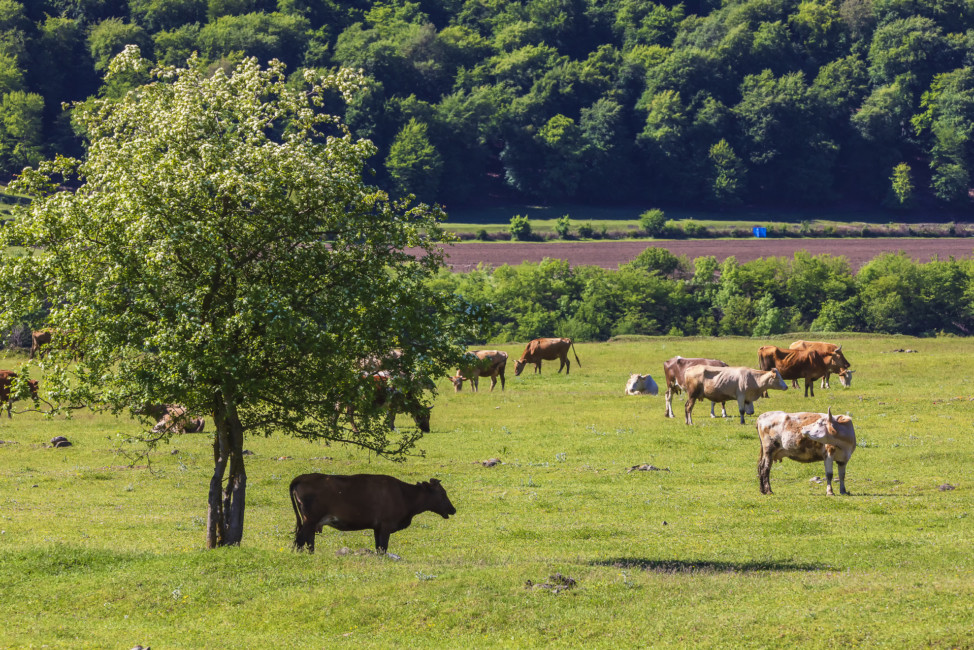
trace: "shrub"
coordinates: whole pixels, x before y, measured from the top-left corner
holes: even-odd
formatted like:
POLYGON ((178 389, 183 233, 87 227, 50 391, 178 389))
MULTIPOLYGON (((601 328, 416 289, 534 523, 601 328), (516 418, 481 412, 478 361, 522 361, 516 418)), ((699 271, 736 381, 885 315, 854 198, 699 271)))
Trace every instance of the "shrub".
POLYGON ((688 221, 683 224, 683 231, 687 237, 701 237, 706 236, 707 230, 705 226, 692 221, 688 221))
POLYGON ((652 209, 642 213, 639 218, 640 227, 651 237, 661 237, 665 232, 667 223, 664 212, 659 209, 652 209))
POLYGON ((567 214, 556 220, 554 228, 559 238, 564 239, 568 239, 571 234, 571 229, 570 218, 567 214))
POLYGON ((592 238, 594 235, 594 228, 592 224, 588 222, 578 225, 578 233, 579 237, 584 238, 592 238))
POLYGON ((509 227, 509 231, 512 237, 517 240, 522 241, 530 239, 532 232, 528 216, 526 215, 516 215, 511 218, 509 227))
POLYGON ((476 239, 482 241, 489 241, 490 237, 486 230, 487 229, 480 229, 476 234, 476 239))

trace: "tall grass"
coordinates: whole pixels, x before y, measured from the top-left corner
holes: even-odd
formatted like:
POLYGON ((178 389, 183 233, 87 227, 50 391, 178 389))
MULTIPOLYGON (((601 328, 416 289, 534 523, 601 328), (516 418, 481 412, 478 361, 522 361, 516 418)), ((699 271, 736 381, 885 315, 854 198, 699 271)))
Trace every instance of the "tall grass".
MULTIPOLYGON (((974 451, 970 340, 859 336, 839 339, 857 371, 852 389, 817 390, 814 400, 792 390, 756 404, 756 410, 823 411, 852 414, 860 443, 846 474, 851 497, 825 497, 821 466, 785 462, 772 468, 773 496, 760 495, 755 471, 759 448, 752 416, 743 427, 734 418, 711 420, 701 404, 693 427, 663 417, 663 397, 624 397, 623 386, 630 372, 651 372, 661 384, 661 362, 673 355, 718 357, 732 364, 754 365, 759 345, 790 340, 664 338, 576 346, 582 364, 567 376, 547 361, 541 375, 508 373, 507 391, 456 393, 444 378, 433 414, 432 431, 420 444, 426 454, 399 465, 346 448, 306 443, 283 436, 247 439, 248 504, 242 547, 204 551, 205 496, 213 462, 207 435, 184 435, 150 456, 151 468, 126 466, 124 436, 136 430, 134 421, 84 412, 65 422, 27 414, 0 421, 0 522, 0 647, 296 647, 366 646, 371 647, 611 647, 631 643, 660 647, 824 647, 829 646, 968 647, 974 644, 971 463, 974 451), (410 482, 440 477, 459 513, 448 521, 426 512, 389 542, 399 560, 360 552, 372 547, 371 531, 343 533, 326 528, 318 537, 315 556, 290 551, 294 521, 286 489, 292 477, 308 471, 390 473, 410 482), (538 585, 557 573, 574 579, 574 587, 558 591, 538 585), (66 435, 75 446, 56 449, 44 445, 53 435, 66 435), (646 462, 661 471, 627 471, 646 462), (491 468, 480 463, 491 457, 503 462, 491 468)), ((516 359, 522 346, 502 346, 516 359)))

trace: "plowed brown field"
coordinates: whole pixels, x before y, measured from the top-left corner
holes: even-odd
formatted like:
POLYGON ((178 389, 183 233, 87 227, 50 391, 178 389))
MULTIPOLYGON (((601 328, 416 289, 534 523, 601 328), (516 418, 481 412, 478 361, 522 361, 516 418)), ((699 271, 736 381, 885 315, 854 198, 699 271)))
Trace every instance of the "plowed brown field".
POLYGON ((454 271, 469 271, 481 264, 494 267, 504 264, 516 265, 525 262, 537 262, 547 257, 567 260, 572 265, 591 265, 612 269, 631 260, 648 247, 663 247, 678 256, 686 255, 690 258, 712 255, 721 260, 734 255, 741 263, 759 258, 779 256, 792 257, 796 251, 805 250, 812 254, 831 254, 848 258, 853 269, 857 269, 880 253, 902 251, 919 262, 926 262, 938 256, 942 259, 952 256, 959 258, 974 258, 974 239, 958 238, 928 238, 846 239, 767 239, 741 240, 723 239, 656 242, 636 241, 611 241, 544 243, 459 243, 447 247, 448 263, 454 271))

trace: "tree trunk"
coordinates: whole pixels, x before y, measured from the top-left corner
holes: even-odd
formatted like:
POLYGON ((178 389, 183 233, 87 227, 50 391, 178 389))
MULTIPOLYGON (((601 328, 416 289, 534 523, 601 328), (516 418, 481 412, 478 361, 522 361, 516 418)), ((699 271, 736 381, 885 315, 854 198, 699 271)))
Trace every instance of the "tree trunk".
POLYGON ((214 410, 214 473, 211 479, 208 499, 207 548, 240 544, 242 539, 245 505, 246 479, 242 450, 243 438, 243 428, 234 406, 226 402, 225 393, 217 398, 214 410), (230 472, 224 487, 224 477, 229 463, 230 472))

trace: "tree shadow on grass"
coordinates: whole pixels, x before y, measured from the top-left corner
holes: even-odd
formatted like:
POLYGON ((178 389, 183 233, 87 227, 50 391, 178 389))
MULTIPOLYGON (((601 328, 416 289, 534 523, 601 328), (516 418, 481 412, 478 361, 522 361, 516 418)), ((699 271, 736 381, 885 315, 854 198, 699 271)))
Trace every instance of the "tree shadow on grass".
POLYGON ((773 561, 730 562, 710 560, 679 560, 636 558, 614 558, 603 560, 595 560, 591 564, 598 566, 605 566, 623 569, 635 569, 662 574, 706 574, 729 573, 785 572, 833 571, 837 568, 830 565, 814 563, 797 563, 773 561))

